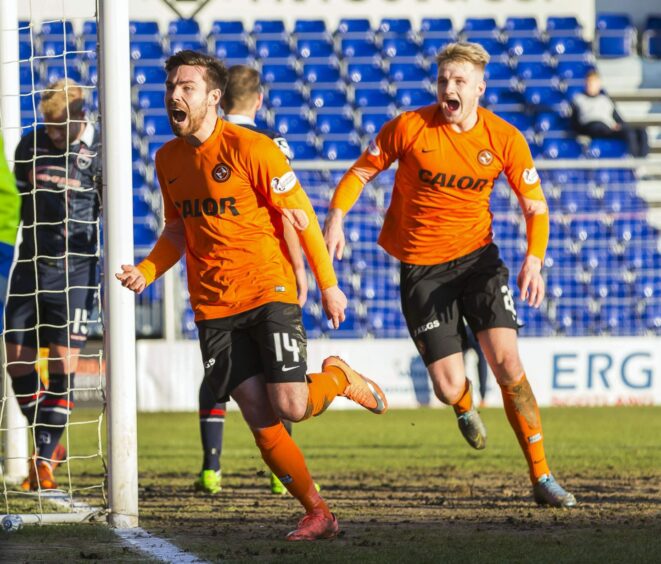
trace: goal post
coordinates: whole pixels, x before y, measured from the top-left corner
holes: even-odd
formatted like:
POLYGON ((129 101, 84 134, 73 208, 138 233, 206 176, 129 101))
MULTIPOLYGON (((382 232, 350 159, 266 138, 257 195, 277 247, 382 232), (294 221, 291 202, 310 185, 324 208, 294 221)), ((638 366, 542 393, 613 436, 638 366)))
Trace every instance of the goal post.
MULTIPOLYGON (((5 156, 9 164, 13 163, 15 149, 20 139, 20 99, 17 1, 1 1, 0 6, 0 94, 0 130, 4 139, 5 156)), ((4 460, 0 469, 8 483, 16 483, 24 478, 28 470, 28 434, 16 399, 13 394, 10 380, 6 370, 6 357, 4 347, 4 340, 2 340, 0 354, 0 391, 4 400, 0 405, 0 427, 11 430, 3 434, 4 460)))
MULTIPOLYGON (((135 307, 133 295, 114 278, 121 265, 134 263, 131 133, 131 89, 129 43, 129 0, 91 0, 92 11, 84 11, 82 5, 66 2, 21 5, 18 0, 1 0, 0 7, 0 122, 10 165, 14 165, 14 151, 23 130, 44 123, 38 112, 38 99, 52 80, 47 72, 53 66, 67 77, 82 70, 69 65, 69 55, 83 70, 81 87, 89 93, 96 87, 90 70, 98 64, 99 115, 96 123, 101 134, 103 275, 101 291, 103 298, 103 355, 78 355, 98 359, 97 385, 75 387, 70 379, 66 392, 91 392, 104 397, 106 413, 107 451, 102 453, 101 435, 104 424, 102 415, 91 421, 76 421, 71 425, 93 425, 97 447, 91 454, 79 451, 68 452, 66 473, 61 471, 62 487, 52 490, 24 491, 16 484, 26 477, 28 466, 28 430, 34 436, 35 422, 28 422, 18 409, 8 374, 1 382, 0 425, 3 458, 0 462, 0 518, 6 513, 21 515, 25 523, 50 523, 81 522, 107 513, 109 525, 119 528, 138 527, 135 307), (107 470, 100 484, 88 485, 93 479, 84 479, 81 484, 72 484, 71 460, 77 463, 106 455, 107 470), (69 34, 90 20, 99 39, 97 48, 84 41, 87 37, 69 34), (45 28, 55 39, 51 52, 46 52, 45 28), (86 506, 86 497, 102 498, 102 507, 86 506), (18 79, 26 68, 32 79, 32 90, 28 85, 30 76, 18 79), (32 108, 22 107, 21 99, 32 99, 32 108), (19 20, 28 20, 27 28, 19 29, 19 20), (103 395, 104 359, 106 390, 103 395), (20 112, 32 113, 29 119, 20 112)), ((62 179, 68 199, 68 175, 67 171, 62 179)), ((7 361, 0 358, 2 373, 6 375, 7 361)), ((66 443, 70 446, 68 431, 71 422, 67 419, 66 443)), ((63 154, 67 164, 74 153, 63 154)), ((36 330, 43 327, 37 318, 36 330)), ((70 289, 67 276, 65 292, 70 289)))
POLYGON ((117 282, 114 275, 122 264, 134 264, 133 244, 130 70, 129 41, 129 11, 128 0, 99 0, 100 75, 99 89, 102 127, 104 226, 105 333, 108 399, 109 521, 112 526, 120 528, 138 527, 137 419, 136 412, 136 358, 134 296, 117 282))

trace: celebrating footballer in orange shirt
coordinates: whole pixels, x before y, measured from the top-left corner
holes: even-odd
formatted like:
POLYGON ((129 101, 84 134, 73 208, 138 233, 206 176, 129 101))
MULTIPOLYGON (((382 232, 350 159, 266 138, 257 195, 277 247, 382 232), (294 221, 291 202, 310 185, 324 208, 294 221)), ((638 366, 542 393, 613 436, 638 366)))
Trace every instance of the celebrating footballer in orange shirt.
POLYGON ((294 226, 322 294, 322 306, 335 327, 342 323, 347 302, 337 282, 315 213, 282 151, 267 136, 217 118, 217 108, 227 81, 227 71, 218 59, 191 51, 181 51, 166 60, 167 79, 165 100, 172 130, 176 136, 156 153, 156 168, 164 204, 165 226, 153 250, 139 266, 124 265, 117 277, 124 286, 138 293, 171 267, 185 254, 191 303, 198 326, 206 381, 219 401, 235 398, 267 465, 306 510, 296 529, 287 535, 289 541, 335 538, 339 531, 338 521, 316 489, 301 453, 279 419, 298 421, 321 414, 339 394, 378 414, 387 410, 387 400, 377 384, 355 372, 340 357, 327 357, 319 374, 306 374, 306 339, 297 298, 296 281, 283 233, 283 216, 294 226))
POLYGON ((569 507, 576 504, 574 496, 564 490, 552 476, 546 460, 539 410, 518 354, 516 309, 508 284, 509 274, 492 239, 492 216, 488 204, 495 179, 503 172, 517 196, 527 223, 528 251, 518 277, 521 296, 530 306, 539 307, 545 294, 541 268, 548 240, 549 222, 546 202, 527 142, 518 130, 488 110, 479 107, 479 100, 485 90, 484 69, 490 57, 483 47, 474 43, 453 43, 438 54, 438 103, 402 114, 386 124, 341 181, 333 195, 324 231, 329 252, 340 260, 344 248, 343 217, 358 199, 364 184, 398 160, 391 201, 378 243, 401 262, 402 309, 411 335, 426 365, 438 400, 454 407, 460 430, 470 445, 479 450, 486 446, 486 430, 473 403, 471 387, 465 375, 462 351, 465 318, 478 340, 502 390, 506 413, 528 462, 535 501, 553 506, 569 507))

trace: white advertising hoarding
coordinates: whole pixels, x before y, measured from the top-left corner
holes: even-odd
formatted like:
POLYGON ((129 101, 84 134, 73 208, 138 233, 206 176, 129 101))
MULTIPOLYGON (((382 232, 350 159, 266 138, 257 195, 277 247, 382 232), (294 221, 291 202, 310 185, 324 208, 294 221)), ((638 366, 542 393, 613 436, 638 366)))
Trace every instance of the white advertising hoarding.
MULTIPOLYGON (((520 339, 520 350, 526 373, 541 406, 630 405, 661 405, 661 339, 652 337, 604 338, 542 338, 520 339)), ((341 356, 357 370, 376 380, 387 394, 391 408, 409 408, 424 405, 441 406, 433 395, 425 369, 412 343, 407 339, 379 340, 328 340, 312 340, 308 345, 308 372, 319 371, 323 358, 332 354, 341 356)), ((197 341, 164 342, 143 340, 138 343, 138 408, 142 411, 197 411, 198 389, 203 375, 200 350, 197 341)), ((502 405, 497 384, 490 374, 486 404, 502 405)), ((477 389, 474 355, 467 357, 467 372, 477 389)), ((356 406, 340 397, 332 404, 333 408, 350 408, 356 406)))

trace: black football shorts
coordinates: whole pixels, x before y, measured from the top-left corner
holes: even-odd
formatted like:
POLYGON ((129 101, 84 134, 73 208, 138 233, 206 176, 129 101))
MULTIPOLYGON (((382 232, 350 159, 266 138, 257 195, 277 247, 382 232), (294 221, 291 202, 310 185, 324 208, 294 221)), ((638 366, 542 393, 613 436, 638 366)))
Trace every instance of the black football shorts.
POLYGON ((97 261, 90 259, 69 262, 68 273, 63 259, 39 259, 35 262, 21 262, 17 263, 11 276, 9 294, 5 311, 5 338, 9 342, 34 348, 56 344, 81 349, 86 344, 88 330, 87 326, 98 292, 98 282, 97 261))
POLYGON ((267 383, 306 382, 307 364, 306 335, 302 322, 301 308, 295 304, 272 302, 248 311, 224 318, 199 321, 197 324, 206 380, 218 401, 227 401, 233 389, 252 376, 263 374, 267 383))
POLYGON ((463 317, 467 322, 475 335, 481 330, 499 327, 518 329, 517 318, 513 296, 508 284, 509 272, 499 256, 498 246, 491 243, 463 257, 444 263, 428 266, 401 263, 401 294, 402 308, 409 332, 426 365, 455 353, 462 352, 462 344, 466 338, 463 317))

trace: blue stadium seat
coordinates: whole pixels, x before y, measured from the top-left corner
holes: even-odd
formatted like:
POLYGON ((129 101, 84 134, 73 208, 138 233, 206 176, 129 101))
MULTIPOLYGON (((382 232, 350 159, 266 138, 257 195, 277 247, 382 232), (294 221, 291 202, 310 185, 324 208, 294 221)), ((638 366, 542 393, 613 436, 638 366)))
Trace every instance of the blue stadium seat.
POLYGON ((373 110, 380 108, 386 108, 394 104, 394 100, 390 93, 384 89, 366 88, 356 88, 354 96, 355 104, 358 107, 373 110))
POLYGON ((263 20, 255 20, 252 31, 254 35, 279 34, 284 34, 286 31, 284 23, 282 20, 263 20))
POLYGON ((639 243, 644 239, 649 239, 654 237, 658 237, 658 232, 643 219, 637 219, 622 217, 616 217, 613 222, 612 230, 615 241, 626 243, 639 243))
POLYGON ((317 86, 320 84, 328 84, 339 83, 341 80, 339 68, 336 65, 328 64, 304 63, 302 71, 303 77, 306 82, 312 86, 317 86))
POLYGON ((538 28, 537 19, 534 17, 512 17, 514 16, 506 18, 505 24, 503 29, 506 34, 511 37, 517 34, 531 36, 538 32, 538 28))
POLYGON ((326 59, 334 57, 334 45, 330 39, 309 39, 298 39, 296 45, 296 49, 299 59, 319 59, 324 58, 326 59))
POLYGON ((268 97, 270 105, 275 108, 295 108, 297 109, 307 105, 307 102, 300 91, 294 88, 274 88, 269 91, 268 97))
POLYGON ((453 24, 451 18, 422 18, 420 30, 423 35, 446 34, 449 36, 453 35, 453 24))
POLYGON ((258 57, 263 59, 286 58, 290 57, 292 54, 291 48, 289 42, 285 39, 257 39, 255 42, 255 51, 258 57))
POLYGON ((522 109, 524 102, 523 95, 519 92, 510 90, 509 88, 505 88, 489 87, 488 85, 484 95, 484 103, 493 110, 495 106, 501 111, 515 111, 522 109))
POLYGON ((644 33, 642 40, 642 52, 647 58, 657 59, 661 58, 661 31, 656 30, 652 30, 644 33))
POLYGON ((571 123, 570 119, 556 112, 541 112, 536 115, 534 128, 536 132, 545 134, 549 133, 552 135, 557 136, 563 133, 572 131, 571 123))
POLYGON ((578 36, 582 35, 582 25, 580 24, 575 16, 548 16, 546 24, 546 31, 549 36, 558 36, 562 35, 567 36, 573 35, 578 36))
POLYGON ((349 104, 348 103, 346 93, 335 89, 327 88, 312 88, 310 91, 310 102, 312 107, 313 107, 318 111, 322 109, 333 108, 342 108, 349 104))
POLYGON ((154 61, 163 59, 164 53, 161 43, 157 41, 132 41, 129 47, 131 59, 135 61, 143 61, 147 60, 154 61))
POLYGON ((624 30, 632 28, 633 26, 630 15, 629 14, 623 13, 605 13, 604 12, 596 14, 596 29, 600 31, 607 30, 624 30))
POLYGON ((215 20, 212 24, 210 35, 214 36, 221 35, 225 36, 230 35, 240 36, 246 33, 243 22, 240 20, 215 20))
POLYGON ((568 36, 551 37, 548 44, 550 53, 555 56, 563 60, 574 59, 578 58, 583 59, 592 55, 592 47, 589 42, 580 37, 568 36))
POLYGON ((43 70, 44 70, 43 80, 46 85, 65 78, 70 78, 78 82, 82 82, 81 69, 79 62, 65 64, 61 59, 51 59, 45 61, 43 70))
POLYGON ((200 36, 200 27, 198 21, 194 19, 178 19, 170 22, 168 26, 168 34, 171 36, 200 36))
POLYGON ((409 63, 394 63, 390 65, 389 72, 389 76, 392 81, 398 85, 404 82, 420 82, 420 83, 429 81, 429 72, 419 66, 413 65, 409 63))
POLYGON ((559 61, 555 70, 557 76, 564 80, 572 80, 581 81, 576 85, 584 88, 584 79, 588 72, 595 68, 593 64, 580 61, 559 61))
POLYGON ((360 144, 353 142, 350 140, 328 140, 323 142, 321 151, 322 157, 328 160, 354 160, 358 158, 362 151, 360 144))
POLYGON ((606 240, 609 233, 608 229, 603 219, 595 218, 581 219, 573 218, 570 223, 569 229, 572 240, 577 243, 596 240, 606 240))
POLYGON ((23 63, 19 65, 19 81, 22 93, 25 92, 29 92, 32 90, 33 78, 35 87, 38 88, 41 84, 41 74, 38 66, 31 65, 30 63, 23 63))
POLYGON ((474 37, 477 34, 483 34, 496 35, 500 32, 494 18, 488 17, 470 17, 465 20, 462 32, 464 34, 469 34, 474 37))
POLYGON ((290 139, 288 143, 294 155, 294 160, 300 161, 301 160, 313 160, 318 158, 319 154, 316 145, 312 142, 302 140, 290 139))
POLYGON ((279 112, 273 116, 273 128, 284 136, 295 134, 297 135, 309 133, 313 128, 306 116, 299 113, 279 112))
POLYGON ((135 246, 144 247, 152 247, 156 241, 157 237, 157 234, 153 228, 146 222, 134 222, 133 226, 134 244, 135 246))
POLYGON ((378 31, 384 34, 392 34, 405 35, 412 31, 412 26, 410 20, 407 18, 383 18, 379 24, 378 31))
POLYGON ((523 132, 532 131, 533 129, 533 122, 532 118, 528 115, 524 113, 520 112, 499 112, 499 117, 500 117, 516 127, 518 129, 523 132))
POLYGON ((409 39, 395 36, 384 39, 382 45, 382 52, 385 57, 390 58, 400 58, 404 57, 409 58, 414 58, 421 54, 421 50, 417 43, 409 39))
POLYGON ((634 51, 636 36, 636 32, 629 15, 625 13, 598 13, 596 19, 596 49, 600 57, 608 57, 613 58, 624 57, 632 55, 634 51))
POLYGON ((468 40, 472 42, 478 43, 484 47, 494 61, 498 60, 505 61, 509 60, 509 55, 507 51, 506 45, 499 40, 493 37, 479 35, 469 37, 468 40))
POLYGON ((554 159, 570 159, 581 158, 583 155, 583 148, 575 139, 562 137, 562 138, 547 136, 542 143, 542 150, 545 158, 554 159))
POLYGON ((625 31, 620 32, 616 31, 607 35, 605 32, 600 33, 597 39, 597 52, 600 58, 616 58, 627 57, 635 54, 635 49, 634 42, 635 36, 633 33, 625 31))
POLYGON ((609 139, 592 139, 587 150, 587 156, 594 158, 622 158, 629 155, 628 147, 625 141, 609 139))
POLYGON ((134 83, 148 85, 163 85, 166 79, 166 73, 162 65, 136 65, 133 69, 134 83))
POLYGON ((536 60, 541 61, 548 57, 548 44, 537 37, 517 36, 508 38, 506 45, 509 55, 520 60, 536 60))
POLYGON ((527 105, 534 106, 538 110, 548 110, 561 111, 567 106, 567 102, 562 92, 553 86, 527 86, 522 94, 527 105))
POLYGON ((293 33, 298 34, 324 34, 326 31, 326 23, 324 19, 320 19, 306 20, 301 19, 295 21, 293 33))
POLYGON ((515 67, 515 71, 518 77, 526 83, 531 82, 535 83, 539 82, 548 84, 555 76, 555 72, 552 66, 546 62, 534 61, 519 61, 515 67))
POLYGON ((317 116, 316 125, 316 129, 317 133, 322 135, 331 134, 349 134, 355 130, 353 119, 349 117, 339 114, 322 114, 317 116))
POLYGON ((82 37, 89 37, 97 35, 97 24, 96 20, 87 20, 83 22, 82 32, 81 33, 82 37))
POLYGON ((155 113, 145 116, 144 115, 143 124, 141 130, 148 137, 172 135, 172 132, 167 114, 159 114, 155 113))
POLYGON ((263 64, 261 72, 261 76, 264 83, 268 85, 279 84, 295 84, 301 79, 297 71, 293 66, 285 64, 263 64))
POLYGON ((340 44, 340 49, 343 56, 350 59, 359 58, 363 59, 368 58, 380 57, 380 51, 373 42, 368 38, 342 38, 340 44))
POLYGON ((249 59, 252 55, 248 44, 241 40, 227 40, 218 38, 216 41, 213 50, 214 55, 222 60, 233 59, 237 60, 240 59, 249 59))
POLYGON ((136 105, 139 110, 165 110, 164 91, 154 90, 139 90, 137 93, 136 105))
POLYGON ((40 54, 50 57, 62 56, 65 52, 70 53, 77 50, 76 40, 74 36, 67 36, 65 41, 63 35, 55 36, 51 35, 43 38, 40 54))
POLYGON ((372 83, 381 83, 387 81, 387 76, 381 65, 376 65, 369 63, 348 63, 346 71, 346 75, 349 81, 355 84, 372 83))
POLYGON ((50 21, 42 23, 40 33, 42 36, 55 35, 61 35, 73 36, 74 34, 73 25, 70 19, 65 21, 50 21))
POLYGON ((631 212, 632 211, 638 212, 647 210, 647 206, 644 200, 637 196, 634 184, 630 188, 618 189, 614 186, 610 186, 605 189, 601 202, 603 210, 609 213, 631 212))
POLYGON ((159 26, 157 21, 145 21, 131 20, 129 23, 129 34, 131 38, 135 40, 138 36, 153 36, 149 39, 158 39, 160 36, 159 26))
POLYGON ((510 83, 515 76, 514 70, 508 63, 500 62, 489 62, 485 69, 485 78, 490 86, 494 86, 498 84, 505 85, 510 83))
POLYGON ((415 108, 432 104, 436 102, 436 96, 427 90, 422 88, 398 88, 398 89, 395 95, 395 100, 398 107, 403 108, 415 108))
POLYGON ((28 40, 29 41, 19 41, 19 60, 28 60, 32 56, 32 52, 33 46, 32 42, 28 40))
POLYGON ((98 83, 98 67, 96 63, 90 63, 86 66, 85 73, 85 78, 82 83, 86 85, 96 86, 98 83))
POLYGON ((393 117, 390 113, 382 112, 368 111, 364 110, 361 114, 360 121, 360 127, 363 133, 371 136, 377 133, 383 126, 383 125, 393 117))
POLYGON ((575 190, 570 188, 566 188, 561 191, 559 202, 560 209, 565 213, 574 214, 581 212, 589 211, 590 208, 596 207, 593 203, 593 201, 585 190, 575 190))
POLYGON ((193 38, 189 39, 180 38, 175 36, 176 37, 171 37, 169 42, 170 54, 174 54, 183 50, 191 50, 207 54, 208 46, 206 40, 193 38))
POLYGON ((426 57, 432 58, 436 56, 436 54, 445 48, 450 43, 454 41, 455 38, 443 36, 424 36, 421 48, 421 53, 426 57))
POLYGON ((371 27, 370 20, 366 18, 342 18, 339 22, 336 32, 341 35, 350 34, 364 34, 372 31, 371 27))

